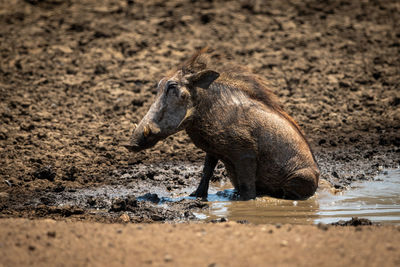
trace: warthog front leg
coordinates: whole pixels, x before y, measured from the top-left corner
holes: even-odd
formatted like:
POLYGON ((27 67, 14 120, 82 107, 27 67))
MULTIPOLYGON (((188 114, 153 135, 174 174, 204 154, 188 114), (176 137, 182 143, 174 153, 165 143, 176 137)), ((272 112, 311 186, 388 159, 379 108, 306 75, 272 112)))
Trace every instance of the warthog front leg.
POLYGON ((240 200, 248 200, 256 198, 256 172, 257 166, 256 157, 253 155, 242 155, 239 160, 235 162, 235 172, 237 176, 237 180, 239 184, 239 190, 240 200))
POLYGON ((217 164, 218 160, 217 158, 207 153, 205 159, 202 176, 200 183, 196 191, 191 194, 190 195, 190 196, 194 196, 198 198, 206 199, 208 195, 209 181, 213 174, 213 172, 217 164))

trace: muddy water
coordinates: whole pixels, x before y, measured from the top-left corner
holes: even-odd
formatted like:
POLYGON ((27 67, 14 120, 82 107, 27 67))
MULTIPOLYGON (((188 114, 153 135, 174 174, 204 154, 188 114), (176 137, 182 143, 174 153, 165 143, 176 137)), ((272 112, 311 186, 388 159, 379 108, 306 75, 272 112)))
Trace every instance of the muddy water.
MULTIPOLYGON (((302 224, 331 223, 343 220, 348 220, 354 217, 360 217, 369 219, 374 222, 378 222, 388 224, 400 224, 400 169, 388 170, 378 176, 372 181, 355 183, 350 189, 340 192, 334 193, 331 189, 326 186, 322 185, 314 197, 304 201, 295 201, 283 200, 267 197, 257 198, 256 200, 244 202, 240 201, 234 201, 235 196, 233 190, 227 189, 211 194, 209 198, 210 209, 206 213, 196 214, 200 218, 209 221, 214 219, 223 218, 234 221, 246 220, 246 221, 257 224, 264 223, 287 223, 302 224)), ((219 185, 212 188, 214 191, 218 191, 219 185)))
MULTIPOLYGON (((255 224, 272 223, 312 224, 321 223, 331 223, 343 220, 349 220, 353 217, 366 218, 374 222, 389 224, 400 224, 400 169, 385 170, 384 172, 371 181, 357 182, 353 183, 351 188, 337 192, 326 182, 321 182, 316 195, 306 201, 294 201, 278 199, 267 197, 260 197, 255 200, 247 201, 237 201, 237 196, 230 183, 223 179, 218 183, 212 183, 210 187, 208 201, 209 208, 195 210, 191 210, 195 216, 190 218, 205 221, 211 221, 216 219, 225 218, 231 221, 247 221, 255 224)), ((123 184, 106 186, 68 191, 47 197, 54 198, 54 206, 73 206, 82 208, 92 214, 100 213, 104 216, 111 216, 110 209, 116 198, 125 199, 129 196, 133 196, 143 203, 151 203, 145 209, 153 209, 158 214, 171 210, 178 214, 187 212, 186 206, 179 206, 180 201, 184 199, 194 200, 189 194, 195 190, 197 181, 195 179, 179 189, 170 191, 163 185, 154 185, 142 180, 136 184, 123 184)), ((188 218, 170 215, 166 220, 180 221, 188 218)), ((136 215, 141 215, 144 209, 139 209, 136 215)))

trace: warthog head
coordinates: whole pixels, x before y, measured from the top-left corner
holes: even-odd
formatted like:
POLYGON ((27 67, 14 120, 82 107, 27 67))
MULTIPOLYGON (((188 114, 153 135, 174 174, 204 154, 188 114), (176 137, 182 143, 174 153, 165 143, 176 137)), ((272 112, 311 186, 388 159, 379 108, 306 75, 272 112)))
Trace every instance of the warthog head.
POLYGON ((204 70, 193 73, 185 73, 184 70, 180 70, 170 77, 165 77, 158 82, 158 92, 154 102, 145 116, 135 128, 129 144, 124 146, 132 151, 139 151, 153 146, 159 141, 185 128, 195 112, 196 108, 194 104, 195 96, 194 89, 197 87, 207 89, 213 81, 220 76, 217 72, 210 70, 204 70))

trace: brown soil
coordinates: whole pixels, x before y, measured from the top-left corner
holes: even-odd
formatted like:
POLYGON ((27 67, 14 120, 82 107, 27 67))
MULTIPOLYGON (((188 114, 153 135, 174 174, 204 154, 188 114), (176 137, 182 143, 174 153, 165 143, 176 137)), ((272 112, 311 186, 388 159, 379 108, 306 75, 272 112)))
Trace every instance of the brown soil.
POLYGON ((74 266, 145 266, 149 265, 160 266, 400 266, 400 228, 391 226, 380 227, 370 226, 345 228, 337 227, 297 226, 285 225, 276 227, 272 225, 260 226, 229 223, 205 225, 201 224, 170 224, 124 225, 113 224, 57 222, 52 220, 0 219, 0 266, 59 266, 63 265, 74 266))
MULTIPOLYGON (((160 196, 187 195, 194 189, 198 180, 204 153, 195 147, 183 132, 168 138, 151 149, 135 154, 130 153, 122 146, 129 138, 134 122, 138 122, 152 103, 156 84, 163 74, 205 45, 213 47, 221 59, 248 66, 256 73, 268 78, 274 85, 272 89, 279 97, 284 107, 301 125, 315 153, 324 178, 338 188, 346 187, 354 181, 369 179, 384 169, 398 166, 400 162, 400 8, 398 1, 267 1, 190 1, 186 0, 160 1, 137 0, 133 1, 14 0, 0 2, 0 217, 52 218, 104 222, 130 221, 139 222, 194 220, 193 211, 207 207, 199 201, 187 200, 158 205, 160 196), (105 191, 103 195, 82 194, 79 189, 105 191), (128 194, 117 194, 126 189, 128 194)), ((215 176, 216 180, 226 179, 224 168, 219 165, 215 176)), ((80 229, 99 225, 59 223, 80 229)), ((204 226, 182 226, 184 231, 196 231, 204 226)), ((378 233, 388 228, 367 228, 378 233)), ((145 229, 160 229, 164 226, 156 225, 145 229)), ((276 259, 273 250, 269 250, 271 260, 276 259)), ((314 246, 305 241, 304 248, 314 246)), ((8 225, 13 221, 1 220, 8 225)), ((19 221, 17 228, 26 222, 19 221)), ((40 222, 32 224, 40 228, 40 222)), ((30 253, 39 253, 34 248, 30 253)))
MULTIPOLYGON (((400 7, 396 1, 331 1, 321 4, 316 1, 286 2, 274 1, 264 4, 259 1, 96 1, 18 0, 3 2, 0 7, 0 121, 0 189, 2 202, 0 210, 9 216, 31 207, 31 199, 49 198, 46 194, 102 185, 130 185, 148 193, 155 193, 157 185, 172 192, 195 185, 200 170, 190 171, 192 163, 200 164, 205 154, 194 146, 183 132, 168 138, 151 149, 137 154, 130 153, 122 146, 129 138, 133 125, 144 115, 152 101, 156 84, 164 72, 173 68, 197 49, 207 44, 213 47, 222 59, 248 66, 257 73, 268 78, 276 86, 272 89, 279 96, 285 108, 302 126, 314 150, 324 178, 340 188, 357 180, 370 178, 383 168, 399 166, 400 158, 400 26, 400 7), (184 177, 179 173, 183 170, 188 173, 184 177), (164 168, 169 163, 171 172, 164 168)), ((223 165, 219 172, 224 177, 223 165)))

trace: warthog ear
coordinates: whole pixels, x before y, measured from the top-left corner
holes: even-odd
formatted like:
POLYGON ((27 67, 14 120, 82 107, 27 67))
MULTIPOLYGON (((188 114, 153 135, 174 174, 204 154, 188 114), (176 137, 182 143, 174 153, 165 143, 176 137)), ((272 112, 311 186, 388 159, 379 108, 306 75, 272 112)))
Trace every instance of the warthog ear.
POLYGON ((189 84, 195 87, 199 87, 205 89, 209 87, 211 83, 215 81, 220 75, 219 73, 212 70, 204 70, 193 74, 192 74, 186 77, 187 81, 188 79, 189 84))

